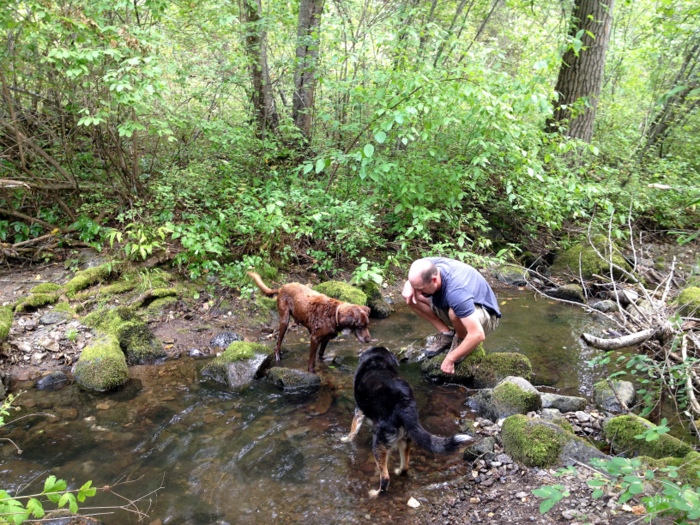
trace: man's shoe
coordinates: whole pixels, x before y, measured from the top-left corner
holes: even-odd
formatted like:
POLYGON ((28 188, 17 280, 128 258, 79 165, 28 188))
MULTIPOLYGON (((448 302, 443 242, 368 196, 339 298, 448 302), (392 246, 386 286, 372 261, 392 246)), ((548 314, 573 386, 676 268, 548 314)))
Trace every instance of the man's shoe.
POLYGON ((455 337, 454 334, 450 335, 441 333, 428 337, 428 343, 424 349, 425 357, 432 358, 449 349, 455 337))

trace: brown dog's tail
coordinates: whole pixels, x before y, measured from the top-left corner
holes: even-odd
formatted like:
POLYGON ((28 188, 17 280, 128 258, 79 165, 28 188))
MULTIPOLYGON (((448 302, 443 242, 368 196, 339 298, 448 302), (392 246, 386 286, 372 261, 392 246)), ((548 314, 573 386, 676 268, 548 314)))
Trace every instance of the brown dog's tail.
POLYGON ((271 297, 276 295, 279 293, 279 289, 271 289, 265 285, 260 276, 260 275, 252 271, 247 272, 247 273, 263 293, 266 296, 271 297))

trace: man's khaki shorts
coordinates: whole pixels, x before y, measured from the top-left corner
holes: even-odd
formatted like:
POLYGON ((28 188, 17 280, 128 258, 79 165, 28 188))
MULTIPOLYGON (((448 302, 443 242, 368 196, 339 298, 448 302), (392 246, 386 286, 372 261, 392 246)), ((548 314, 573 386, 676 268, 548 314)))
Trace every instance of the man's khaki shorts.
MULTIPOLYGON (((499 323, 499 318, 495 315, 489 314, 487 310, 479 305, 475 305, 475 310, 479 317, 479 320, 483 328, 485 336, 489 334, 495 330, 499 323)), ((431 309, 437 316, 441 320, 449 327, 453 327, 451 320, 449 318, 448 310, 438 309, 431 301, 431 309)))

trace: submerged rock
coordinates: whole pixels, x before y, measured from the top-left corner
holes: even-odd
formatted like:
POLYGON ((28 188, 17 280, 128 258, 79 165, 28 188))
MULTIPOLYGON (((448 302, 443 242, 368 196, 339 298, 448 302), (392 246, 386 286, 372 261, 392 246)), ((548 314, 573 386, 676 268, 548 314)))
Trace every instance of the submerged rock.
POLYGON ((300 395, 309 395, 318 391, 321 384, 320 376, 302 370, 285 368, 281 367, 272 367, 267 374, 267 379, 278 387, 282 389, 285 394, 300 395))
POLYGON ((58 371, 54 371, 38 380, 36 384, 36 388, 40 390, 52 391, 56 391, 61 389, 68 384, 68 378, 65 373, 58 371))

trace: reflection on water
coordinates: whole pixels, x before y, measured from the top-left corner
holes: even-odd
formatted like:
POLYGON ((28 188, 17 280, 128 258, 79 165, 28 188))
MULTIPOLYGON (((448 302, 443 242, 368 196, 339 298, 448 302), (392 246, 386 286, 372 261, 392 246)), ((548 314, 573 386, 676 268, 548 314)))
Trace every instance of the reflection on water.
MULTIPOLYGON (((126 482, 116 490, 134 499, 164 484, 153 500, 148 515, 164 524, 251 524, 392 522, 421 523, 428 504, 413 510, 405 504, 411 496, 427 503, 443 482, 464 475, 467 469, 458 455, 450 458, 436 457, 420 451, 413 455, 409 477, 392 477, 388 495, 369 501, 366 493, 378 484, 371 448, 370 425, 366 424, 352 445, 339 442, 348 429, 353 413, 352 378, 360 346, 354 338, 330 342, 327 353, 336 358, 318 367, 323 387, 315 397, 303 401, 287 399, 266 382, 256 382, 246 393, 234 394, 200 380, 199 371, 205 362, 185 358, 158 366, 131 368, 132 381, 116 393, 101 396, 81 391, 74 385, 55 393, 29 390, 19 398, 24 413, 51 413, 57 417, 36 415, 5 427, 2 437, 12 438, 24 451, 21 456, 6 442, 0 442, 0 474, 3 488, 13 490, 33 482, 23 493, 37 492, 47 475, 55 474, 76 487, 91 479, 96 487, 126 482)), ((584 363, 596 353, 579 344, 578 336, 592 320, 583 310, 543 300, 516 290, 498 293, 504 317, 499 328, 487 339, 487 352, 514 351, 528 355, 537 374, 534 383, 553 386, 564 393, 589 395, 596 377, 584 363)), ((456 432, 460 418, 471 417, 464 403, 468 392, 459 386, 432 386, 421 379, 418 365, 402 365, 402 372, 414 387, 423 424, 434 433, 445 434, 456 432)), ((393 348, 418 345, 433 329, 399 304, 396 313, 388 319, 372 322, 371 331, 377 343, 393 348)), ((308 335, 300 331, 287 335, 282 365, 304 369, 308 354, 308 335)), ((108 525, 136 523, 136 517, 123 512, 100 517, 108 525)), ((124 504, 108 494, 92 504, 102 506, 124 504)))

